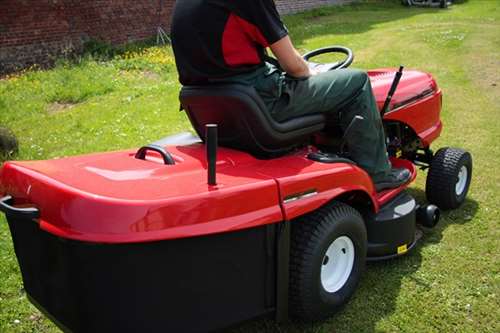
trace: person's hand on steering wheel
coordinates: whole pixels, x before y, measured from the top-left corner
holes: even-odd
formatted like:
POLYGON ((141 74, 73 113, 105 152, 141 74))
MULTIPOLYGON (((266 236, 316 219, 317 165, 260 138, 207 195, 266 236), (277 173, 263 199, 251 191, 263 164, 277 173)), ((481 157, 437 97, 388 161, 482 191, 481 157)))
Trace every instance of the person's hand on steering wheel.
POLYGON ((302 56, 299 53, 294 47, 290 38, 287 36, 269 46, 271 50, 276 57, 283 70, 290 76, 296 78, 306 78, 315 75, 319 73, 337 69, 346 68, 352 63, 354 58, 352 50, 348 48, 340 46, 332 46, 311 51, 302 56), (312 58, 327 53, 342 53, 346 55, 345 59, 337 62, 322 64, 308 61, 312 58))

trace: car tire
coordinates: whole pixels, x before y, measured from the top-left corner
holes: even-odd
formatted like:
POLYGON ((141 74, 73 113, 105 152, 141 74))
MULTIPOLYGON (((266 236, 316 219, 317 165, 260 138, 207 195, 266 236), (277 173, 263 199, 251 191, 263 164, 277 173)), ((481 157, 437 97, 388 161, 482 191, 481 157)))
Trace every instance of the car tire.
POLYGON ((292 237, 290 263, 290 311, 293 316, 303 321, 313 321, 326 319, 345 305, 353 294, 359 281, 366 262, 367 242, 366 228, 362 216, 353 208, 343 203, 335 202, 320 209, 297 219, 292 224, 292 237))
POLYGON ((429 202, 436 205, 443 210, 453 209, 457 208, 465 201, 470 185, 472 174, 472 159, 471 154, 461 149, 455 148, 441 148, 434 156, 429 169, 426 181, 426 195, 429 202))

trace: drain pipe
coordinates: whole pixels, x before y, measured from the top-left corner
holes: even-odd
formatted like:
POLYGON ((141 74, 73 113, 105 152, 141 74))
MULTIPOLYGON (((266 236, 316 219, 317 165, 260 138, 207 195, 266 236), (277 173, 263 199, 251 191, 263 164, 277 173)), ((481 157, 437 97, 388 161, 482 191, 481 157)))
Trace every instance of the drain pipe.
POLYGON ((205 132, 206 158, 207 158, 207 176, 208 180, 207 181, 208 185, 217 185, 216 178, 216 171, 217 149, 217 124, 207 124, 205 127, 206 131, 205 132))

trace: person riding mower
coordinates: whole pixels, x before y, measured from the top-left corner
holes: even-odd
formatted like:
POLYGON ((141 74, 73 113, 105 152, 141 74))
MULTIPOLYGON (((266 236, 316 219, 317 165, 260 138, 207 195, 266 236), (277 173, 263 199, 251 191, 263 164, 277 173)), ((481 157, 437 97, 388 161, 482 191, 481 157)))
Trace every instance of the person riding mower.
POLYGON ((171 30, 172 43, 181 84, 186 86, 197 85, 214 85, 226 83, 240 83, 254 87, 266 106, 267 111, 273 119, 279 122, 310 114, 325 114, 328 118, 336 120, 343 131, 350 127, 350 133, 346 138, 350 158, 369 173, 375 184, 377 191, 397 187, 409 181, 410 173, 404 168, 392 168, 387 155, 386 140, 381 120, 368 75, 361 70, 345 69, 320 73, 310 67, 294 47, 286 29, 272 0, 247 1, 233 1, 179 0, 175 5, 171 30), (265 53, 268 46, 278 61, 271 60, 265 53), (353 123, 354 119, 362 120, 353 123))

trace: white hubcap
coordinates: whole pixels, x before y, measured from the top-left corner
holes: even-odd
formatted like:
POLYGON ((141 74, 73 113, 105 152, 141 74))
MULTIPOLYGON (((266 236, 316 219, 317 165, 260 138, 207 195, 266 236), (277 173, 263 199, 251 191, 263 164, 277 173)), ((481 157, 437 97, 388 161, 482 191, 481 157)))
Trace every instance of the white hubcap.
POLYGON ((337 291, 342 288, 350 276, 353 266, 355 254, 355 251, 353 243, 349 237, 345 236, 341 236, 331 243, 324 256, 321 271, 321 282, 325 290, 332 293, 337 291))
POLYGON ((462 194, 465 189, 467 181, 468 175, 468 171, 466 167, 467 166, 462 166, 460 170, 455 188, 456 195, 459 196, 462 194))

